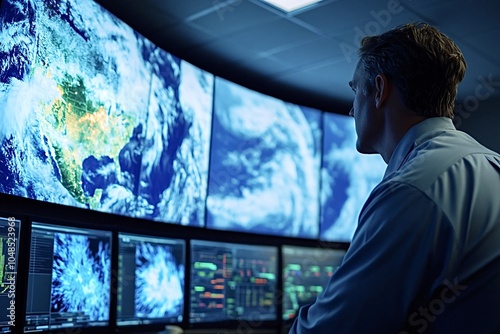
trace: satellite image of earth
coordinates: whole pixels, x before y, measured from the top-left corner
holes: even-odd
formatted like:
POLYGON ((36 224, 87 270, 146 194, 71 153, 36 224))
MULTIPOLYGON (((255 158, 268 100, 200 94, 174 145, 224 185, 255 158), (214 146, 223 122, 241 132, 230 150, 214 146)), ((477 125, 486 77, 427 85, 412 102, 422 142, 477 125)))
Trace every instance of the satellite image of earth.
POLYGON ((204 222, 208 168, 213 76, 161 50, 93 1, 84 0, 4 0, 0 14, 0 159, 0 192, 43 201, 186 225, 202 226, 204 222))
POLYGON ((214 115, 209 184, 209 191, 207 201, 207 227, 228 230, 308 238, 317 238, 319 230, 319 176, 321 157, 321 111, 288 103, 256 92, 217 77, 215 86, 214 115))
POLYGON ((357 136, 355 130, 354 121, 352 117, 330 113, 325 113, 323 127, 323 159, 321 175, 321 213, 320 236, 322 240, 341 242, 350 242, 357 226, 358 217, 364 203, 371 192, 382 179, 387 166, 379 155, 367 155, 358 153, 355 148, 357 136))

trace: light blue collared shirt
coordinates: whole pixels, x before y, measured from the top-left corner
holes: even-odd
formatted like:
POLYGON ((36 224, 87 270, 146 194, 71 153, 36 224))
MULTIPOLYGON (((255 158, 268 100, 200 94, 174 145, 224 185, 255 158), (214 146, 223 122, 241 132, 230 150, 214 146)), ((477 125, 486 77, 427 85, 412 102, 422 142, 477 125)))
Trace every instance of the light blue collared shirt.
POLYGON ((390 160, 383 180, 372 192, 360 214, 357 230, 341 265, 315 303, 302 309, 289 333, 355 333, 500 333, 500 155, 480 145, 468 135, 455 129, 449 118, 429 118, 411 128, 397 146, 390 160))

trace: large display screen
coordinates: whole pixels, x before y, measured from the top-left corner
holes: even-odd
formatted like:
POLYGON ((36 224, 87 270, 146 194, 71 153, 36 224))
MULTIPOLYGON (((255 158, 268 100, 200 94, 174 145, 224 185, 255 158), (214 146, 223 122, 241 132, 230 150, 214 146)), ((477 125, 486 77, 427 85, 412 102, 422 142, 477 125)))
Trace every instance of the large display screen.
POLYGON ((213 131, 211 151, 209 186, 207 202, 207 227, 211 228, 287 236, 298 236, 306 238, 317 238, 319 227, 319 176, 321 156, 321 111, 291 104, 256 92, 217 77, 215 87, 213 131))
POLYGON ((356 135, 353 117, 324 112, 323 131, 323 158, 321 172, 321 213, 320 236, 322 240, 345 242, 350 242, 357 226, 358 217, 362 207, 371 192, 382 179, 387 165, 379 155, 368 155, 360 154, 356 149, 356 135))
POLYGON ((10 333, 16 322, 16 289, 17 277, 18 259, 19 243, 20 221, 14 217, 0 217, 0 333, 10 333))
POLYGON ((314 303, 317 297, 324 289, 335 271, 340 264, 345 254, 345 250, 326 248, 318 246, 317 248, 292 246, 286 245, 282 247, 283 271, 283 320, 293 321, 299 308, 308 304, 314 303))
POLYGON ((185 276, 185 242, 184 240, 119 233, 118 290, 118 306, 117 313, 118 325, 138 325, 158 322, 165 323, 178 323, 182 321, 183 317, 185 276))
POLYGON ((26 309, 25 332, 34 332, 52 330, 63 328, 91 327, 108 325, 110 310, 111 265, 111 232, 105 231, 50 225, 34 222, 32 225, 26 309))
POLYGON ((246 320, 258 322, 277 320, 276 300, 277 288, 277 260, 278 252, 277 247, 191 240, 191 273, 190 296, 190 323, 218 322, 234 320, 246 320))
POLYGON ((5 0, 2 4, 0 16, 0 135, 0 192, 49 202, 93 209, 107 212, 190 225, 202 226, 204 222, 204 207, 207 184, 213 77, 163 51, 91 0, 63 0, 59 1, 31 0, 5 0))
POLYGON ((150 83, 151 91, 148 107, 145 111, 147 118, 146 129, 142 150, 142 165, 140 178, 137 216, 150 219, 195 226, 205 226, 205 203, 207 192, 208 166, 212 117, 213 84, 214 76, 178 59, 160 49, 156 49, 150 55, 149 61, 154 64, 150 83))

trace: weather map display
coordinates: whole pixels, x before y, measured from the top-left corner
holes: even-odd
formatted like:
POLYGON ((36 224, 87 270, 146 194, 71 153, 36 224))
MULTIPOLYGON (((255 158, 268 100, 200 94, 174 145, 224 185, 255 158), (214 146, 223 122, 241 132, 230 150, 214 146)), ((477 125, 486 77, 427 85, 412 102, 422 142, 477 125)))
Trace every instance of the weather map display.
POLYGON ((207 200, 207 227, 219 229, 287 236, 298 236, 306 238, 317 238, 319 229, 319 179, 321 155, 321 111, 292 104, 261 94, 217 77, 215 83, 213 127, 208 195, 207 200))
POLYGON ((16 321, 15 313, 16 301, 15 297, 16 295, 17 267, 19 243, 20 221, 12 217, 0 217, 0 311, 0 333, 10 333, 12 328, 16 321))
POLYGON ((0 192, 28 198, 130 216, 138 216, 187 225, 203 225, 207 176, 213 82, 212 76, 163 51, 91 0, 4 0, 1 7, 0 36, 0 161, 0 192))
POLYGON ((156 49, 149 61, 159 65, 153 67, 151 79, 151 94, 147 112, 147 126, 142 151, 142 164, 139 188, 139 204, 137 216, 150 219, 202 227, 205 223, 205 203, 207 187, 212 110, 213 88, 214 76, 174 57, 160 49, 156 49))
POLYGON ((336 269, 340 264, 346 251, 338 249, 322 248, 321 247, 313 248, 286 245, 282 247, 283 267, 283 320, 293 320, 299 308, 305 305, 313 303, 318 295, 322 292, 336 269))
POLYGON ((111 232, 33 223, 32 228, 28 282, 25 327, 24 332, 32 332, 69 327, 76 328, 108 325, 110 308, 111 261, 110 257, 111 247, 111 232))
POLYGON ((387 166, 379 155, 370 155, 360 154, 356 149, 356 136, 354 121, 352 117, 330 113, 324 113, 323 128, 323 159, 321 173, 321 204, 320 239, 339 242, 350 242, 357 226, 358 217, 362 207, 371 192, 382 179, 387 166))
POLYGON ((117 313, 118 325, 137 325, 157 322, 166 323, 179 323, 183 320, 185 272, 185 240, 156 237, 152 237, 120 233, 119 237, 118 288, 118 308, 117 313))
POLYGON ((277 283, 277 260, 278 252, 277 247, 249 245, 195 240, 191 240, 191 247, 190 323, 216 322, 232 320, 241 320, 264 321, 277 319, 276 303, 277 283))

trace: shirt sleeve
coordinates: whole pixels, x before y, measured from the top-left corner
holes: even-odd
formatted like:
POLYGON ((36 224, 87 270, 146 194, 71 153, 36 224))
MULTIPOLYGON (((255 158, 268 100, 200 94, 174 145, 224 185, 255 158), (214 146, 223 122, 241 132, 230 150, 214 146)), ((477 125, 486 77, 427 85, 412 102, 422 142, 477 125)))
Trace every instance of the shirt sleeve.
POLYGON ((355 235, 341 265, 334 274, 326 287, 314 304, 301 308, 289 334, 318 333, 399 333, 419 305, 431 297, 433 292, 444 281, 454 250, 454 231, 447 218, 436 204, 419 190, 407 184, 396 182, 390 182, 376 188, 363 208, 355 235))

